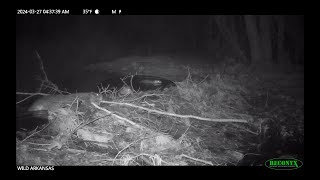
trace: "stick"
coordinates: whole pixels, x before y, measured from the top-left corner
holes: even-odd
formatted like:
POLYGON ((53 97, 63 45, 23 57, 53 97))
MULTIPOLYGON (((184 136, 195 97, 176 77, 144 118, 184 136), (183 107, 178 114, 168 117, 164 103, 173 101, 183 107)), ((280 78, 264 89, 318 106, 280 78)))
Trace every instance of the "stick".
POLYGON ((184 154, 180 155, 180 157, 183 157, 191 159, 195 161, 197 161, 201 162, 205 164, 209 164, 209 165, 213 166, 212 162, 199 159, 188 156, 184 154))
MULTIPOLYGON (((21 141, 20 144, 31 137, 40 132, 46 128, 51 124, 51 122, 49 123, 42 129, 33 133, 21 141)), ((35 129, 36 130, 38 127, 35 129)))
POLYGON ((113 166, 114 162, 120 153, 124 151, 124 150, 128 148, 139 141, 150 138, 155 137, 153 136, 149 137, 147 137, 141 138, 131 143, 117 153, 117 154, 113 160, 112 164, 113 166))
POLYGON ((47 77, 47 75, 44 69, 43 63, 41 58, 37 50, 36 53, 38 60, 39 58, 40 65, 40 69, 44 76, 45 81, 49 81, 47 77))
POLYGON ((268 105, 268 97, 269 99, 268 94, 268 89, 267 92, 267 96, 266 94, 267 98, 266 96, 265 109, 268 105))
POLYGON ((183 118, 191 118, 204 121, 217 122, 236 122, 247 123, 247 120, 239 119, 214 119, 201 117, 190 115, 182 115, 171 113, 161 111, 147 108, 143 107, 128 103, 111 102, 109 101, 101 101, 101 103, 113 104, 129 106, 132 107, 144 110, 151 112, 154 112, 160 114, 176 117, 183 118))
POLYGON ((16 92, 16 94, 21 95, 31 95, 17 102, 16 101, 16 105, 32 97, 36 95, 41 95, 45 96, 50 94, 40 93, 30 93, 16 92))
POLYGON ((133 87, 132 80, 134 76, 132 74, 131 77, 130 82, 131 88, 135 94, 136 93, 137 93, 134 89, 133 87))
POLYGON ((209 75, 209 73, 203 80, 198 83, 198 85, 202 83, 209 75))
POLYGON ((32 93, 20 92, 16 92, 16 94, 21 95, 41 95, 46 96, 51 94, 41 93, 32 93))
POLYGON ((107 109, 102 108, 97 105, 93 103, 91 103, 92 105, 99 109, 108 113, 108 115, 110 115, 117 118, 127 122, 130 124, 142 129, 146 129, 142 126, 140 126, 140 125, 133 122, 126 118, 120 116, 111 112, 112 111, 108 111, 107 109))
POLYGON ((90 121, 83 124, 79 124, 73 131, 72 133, 73 133, 83 127, 87 125, 100 119, 108 116, 112 114, 109 114, 101 117, 99 117, 95 119, 90 121))
POLYGON ((142 95, 142 96, 135 99, 127 100, 127 102, 135 101, 141 99, 145 97, 154 96, 163 96, 166 94, 144 94, 146 95, 142 95))

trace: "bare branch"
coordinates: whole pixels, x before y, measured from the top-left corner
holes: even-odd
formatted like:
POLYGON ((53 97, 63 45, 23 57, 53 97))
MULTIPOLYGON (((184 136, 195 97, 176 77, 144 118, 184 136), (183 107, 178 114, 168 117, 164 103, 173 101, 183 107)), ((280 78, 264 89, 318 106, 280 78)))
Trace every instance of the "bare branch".
POLYGON ((239 119, 217 119, 207 118, 190 115, 181 115, 173 113, 166 112, 153 109, 151 109, 143 107, 128 103, 113 102, 109 101, 101 101, 101 103, 113 104, 122 105, 128 106, 140 109, 150 112, 152 112, 165 115, 182 118, 191 118, 204 121, 217 122, 236 122, 247 123, 247 120, 239 119))
POLYGON ((36 95, 39 95, 46 96, 50 94, 40 93, 30 93, 20 92, 16 92, 16 94, 21 95, 29 95, 27 97, 17 102, 16 101, 16 105, 32 97, 36 95))

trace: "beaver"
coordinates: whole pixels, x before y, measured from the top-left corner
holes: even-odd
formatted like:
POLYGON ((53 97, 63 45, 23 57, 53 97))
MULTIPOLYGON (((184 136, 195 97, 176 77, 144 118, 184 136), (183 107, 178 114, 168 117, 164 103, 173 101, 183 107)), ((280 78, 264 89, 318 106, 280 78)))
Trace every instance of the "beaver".
POLYGON ((171 87, 175 87, 176 85, 173 81, 161 77, 146 75, 134 75, 131 79, 130 77, 126 78, 119 78, 109 79, 105 80, 100 83, 103 87, 107 87, 109 86, 118 89, 120 89, 120 93, 121 95, 128 94, 133 91, 143 91, 156 90, 158 89, 162 91, 171 87), (121 88, 124 86, 125 84, 125 88, 121 88))
POLYGON ((83 104, 90 107, 92 102, 99 105, 102 100, 102 95, 101 95, 97 93, 90 92, 88 93, 78 93, 67 95, 50 95, 42 97, 36 100, 28 109, 28 111, 44 111, 42 110, 54 111, 58 109, 69 105, 69 106, 78 98, 82 105, 83 104))

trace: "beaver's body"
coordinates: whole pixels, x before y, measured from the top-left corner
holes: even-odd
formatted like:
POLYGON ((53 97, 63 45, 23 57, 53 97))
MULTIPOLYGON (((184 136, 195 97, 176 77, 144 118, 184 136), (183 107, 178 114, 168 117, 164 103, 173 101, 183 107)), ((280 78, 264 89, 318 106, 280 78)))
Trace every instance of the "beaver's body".
POLYGON ((141 84, 147 85, 160 86, 162 85, 162 81, 160 80, 152 80, 144 79, 146 80, 141 80, 140 83, 141 84))
MULTIPOLYGON (((109 87, 107 86, 113 87, 117 89, 121 89, 123 86, 125 84, 130 87, 132 91, 146 91, 160 89, 161 91, 167 88, 174 87, 176 86, 176 84, 170 80, 160 77, 145 75, 135 75, 131 78, 129 77, 124 79, 124 78, 107 79, 107 80, 101 82, 100 84, 104 87, 109 87)), ((129 89, 124 89, 123 92, 129 92, 129 89)), ((127 93, 123 93, 121 94, 125 94, 127 93)))
POLYGON ((63 95, 51 95, 45 96, 37 100, 29 107, 28 111, 41 111, 43 110, 54 111, 58 109, 66 106, 70 106, 73 102, 76 102, 76 98, 78 98, 80 102, 85 104, 86 105, 90 105, 92 101, 94 103, 99 104, 102 99, 102 96, 96 93, 75 93, 77 94, 63 95))

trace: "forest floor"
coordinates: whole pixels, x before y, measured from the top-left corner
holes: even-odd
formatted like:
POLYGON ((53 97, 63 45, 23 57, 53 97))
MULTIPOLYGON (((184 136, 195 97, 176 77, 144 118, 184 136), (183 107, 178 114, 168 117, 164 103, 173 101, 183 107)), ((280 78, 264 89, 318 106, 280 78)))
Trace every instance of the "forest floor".
POLYGON ((269 159, 280 157, 289 157, 304 161, 304 68, 289 65, 283 66, 269 64, 250 66, 242 64, 231 58, 214 65, 194 64, 189 66, 173 63, 167 63, 171 58, 153 57, 159 61, 135 57, 137 61, 131 61, 132 66, 128 66, 129 58, 123 58, 116 62, 88 66, 87 70, 94 71, 98 68, 102 71, 119 71, 130 74, 134 71, 139 74, 153 75, 167 78, 175 82, 176 86, 163 91, 133 92, 120 98, 114 91, 105 89, 99 93, 103 96, 103 100, 92 107, 86 106, 79 107, 72 104, 70 108, 60 107, 54 112, 49 112, 51 120, 55 122, 53 127, 30 136, 26 139, 17 139, 17 164, 48 165, 203 165, 226 166, 261 166, 269 159), (44 144, 51 148, 43 148, 44 144), (95 120, 90 123, 88 119, 95 120))

